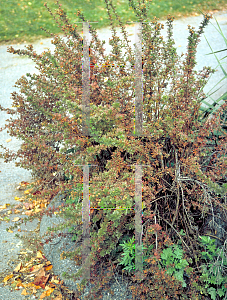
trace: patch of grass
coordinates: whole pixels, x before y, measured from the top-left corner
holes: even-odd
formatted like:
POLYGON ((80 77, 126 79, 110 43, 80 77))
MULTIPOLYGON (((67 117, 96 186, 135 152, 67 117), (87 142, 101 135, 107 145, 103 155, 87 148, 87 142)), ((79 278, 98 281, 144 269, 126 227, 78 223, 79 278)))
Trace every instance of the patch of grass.
MULTIPOLYGON (((3 5, 0 6, 0 44, 8 44, 25 42, 28 43, 32 43, 40 38, 51 37, 39 27, 43 27, 55 34, 59 34, 63 33, 45 7, 43 3, 47 2, 47 6, 52 10, 58 9, 58 5, 55 5, 55 0, 5 0, 3 5)), ((225 0, 216 1, 216 0, 209 1, 201 0, 184 0, 178 1, 154 0, 149 3, 148 15, 152 21, 154 16, 160 19, 166 19, 167 15, 170 14, 176 19, 197 14, 200 14, 199 9, 206 13, 211 11, 227 9, 227 4, 225 0)), ((104 28, 109 26, 108 17, 105 1, 103 0, 61 0, 60 2, 71 23, 77 22, 81 22, 81 20, 77 15, 77 11, 80 10, 84 15, 86 20, 90 22, 99 22, 90 24, 97 29, 104 28)), ((136 21, 135 13, 130 5, 128 0, 113 0, 113 4, 116 8, 117 13, 124 25, 128 21, 136 21)), ((82 33, 82 23, 77 23, 79 32, 82 33)), ((118 25, 117 21, 115 20, 114 25, 118 25)), ((138 3, 139 2, 135 1, 137 7, 138 3)))

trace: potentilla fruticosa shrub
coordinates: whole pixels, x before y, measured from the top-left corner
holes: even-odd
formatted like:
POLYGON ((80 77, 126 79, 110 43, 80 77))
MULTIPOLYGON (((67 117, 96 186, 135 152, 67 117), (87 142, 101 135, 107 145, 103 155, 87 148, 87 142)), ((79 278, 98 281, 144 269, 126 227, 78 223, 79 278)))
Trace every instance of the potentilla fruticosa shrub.
MULTIPOLYGON (((212 146, 206 139, 221 127, 220 115, 221 109, 215 113, 213 118, 204 122, 199 122, 200 110, 200 99, 204 97, 202 90, 213 70, 205 66, 201 72, 194 72, 196 49, 200 37, 211 16, 206 14, 202 23, 197 32, 189 26, 188 49, 184 60, 178 57, 172 36, 172 25, 173 19, 170 15, 167 20, 168 39, 166 43, 160 35, 160 29, 165 27, 154 18, 151 22, 147 15, 144 0, 137 8, 132 1, 129 1, 140 22, 149 21, 151 24, 143 23, 142 37, 143 41, 143 136, 133 135, 135 114, 134 109, 134 69, 125 65, 128 61, 133 68, 135 57, 127 39, 127 34, 115 11, 111 1, 105 1, 110 21, 114 33, 111 42, 113 49, 111 55, 105 56, 95 29, 90 25, 90 30, 93 37, 90 46, 90 124, 91 136, 84 136, 82 128, 82 58, 83 42, 76 30, 77 24, 70 24, 65 12, 59 7, 55 14, 45 5, 65 34, 68 39, 66 43, 59 37, 55 35, 52 42, 56 47, 54 55, 46 51, 39 55, 34 51, 32 45, 27 46, 27 50, 16 50, 10 47, 8 52, 23 55, 27 55, 36 62, 41 74, 27 74, 17 81, 21 94, 12 93, 14 109, 0 109, 13 115, 17 113, 20 117, 8 121, 6 125, 11 135, 21 139, 23 143, 18 153, 12 153, 5 148, 5 152, 2 156, 6 162, 21 157, 20 166, 30 170, 39 183, 40 197, 52 195, 72 189, 79 183, 83 183, 83 170, 81 165, 97 165, 101 168, 90 167, 90 205, 96 208, 91 210, 90 242, 91 246, 91 281, 96 287, 88 297, 100 295, 103 291, 103 285, 113 278, 112 267, 119 272, 123 269, 119 263, 120 254, 115 251, 125 236, 133 237, 135 231, 134 208, 135 186, 135 164, 143 165, 143 242, 149 244, 154 243, 154 250, 150 255, 150 265, 144 270, 145 278, 142 283, 131 275, 127 275, 129 280, 135 279, 132 290, 135 296, 140 298, 143 292, 135 286, 145 286, 146 296, 153 300, 156 288, 165 300, 171 295, 170 278, 162 270, 158 271, 156 262, 166 243, 157 241, 156 237, 160 232, 160 228, 174 243, 181 239, 182 245, 193 270, 199 271, 199 249, 197 241, 202 225, 203 219, 210 214, 214 215, 216 206, 225 211, 224 200, 216 194, 217 189, 222 197, 225 191, 217 184, 226 175, 226 134, 220 137, 214 135, 212 146), (112 24, 111 8, 117 18, 124 34, 124 42, 118 38, 112 24), (106 266, 110 271, 111 276, 102 277, 102 267, 106 266), (150 275, 155 269, 156 279, 149 280, 150 275), (120 51, 123 46, 128 50, 124 56, 120 51), (160 277, 165 281, 160 291, 160 277), (183 238, 179 233, 182 228, 186 234, 183 238), (56 180, 60 174, 64 175, 64 180, 56 180), (148 297, 150 284, 154 290, 148 297)), ((82 201, 61 207, 59 215, 65 217, 66 223, 58 225, 62 228, 76 226, 77 239, 75 245, 82 240, 81 222, 82 212, 82 201)), ((191 297, 192 289, 184 288, 175 281, 172 297, 183 297, 182 289, 187 297, 191 297)), ((81 264, 81 246, 63 256, 73 258, 77 264, 81 264)), ((76 274, 70 276, 78 280, 83 272, 83 268, 76 274)), ((192 272, 189 286, 193 280, 197 280, 196 274, 192 272)), ((41 213, 50 215, 57 209, 41 213)), ((80 20, 86 21, 79 11, 80 20)), ((82 286, 88 283, 84 280, 82 286)))

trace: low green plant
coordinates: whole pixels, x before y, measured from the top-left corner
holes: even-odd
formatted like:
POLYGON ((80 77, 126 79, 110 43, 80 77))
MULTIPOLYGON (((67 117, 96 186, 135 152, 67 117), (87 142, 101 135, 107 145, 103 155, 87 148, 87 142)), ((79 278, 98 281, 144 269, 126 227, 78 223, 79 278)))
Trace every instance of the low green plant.
POLYGON ((215 244, 215 239, 212 239, 208 236, 200 236, 201 242, 205 250, 201 252, 203 262, 202 267, 202 274, 200 278, 205 283, 205 288, 210 296, 212 300, 218 299, 217 296, 220 299, 226 299, 227 295, 227 258, 226 254, 224 250, 225 247, 221 248, 217 248, 215 244))
MULTIPOLYGON (((163 250, 161 254, 161 262, 160 266, 164 269, 166 269, 166 273, 169 275, 173 276, 177 279, 182 282, 182 286, 186 288, 186 283, 183 278, 184 268, 189 265, 188 264, 187 260, 183 258, 183 251, 180 246, 179 246, 175 244, 163 250)), ((122 254, 123 258, 120 263, 121 264, 125 265, 124 271, 125 270, 126 270, 130 272, 135 269, 135 251, 136 247, 138 248, 140 252, 138 253, 142 254, 141 250, 142 246, 135 245, 135 238, 133 237, 127 243, 119 244, 121 245, 123 249, 123 253, 122 254)), ((154 245, 150 245, 148 249, 148 250, 149 254, 154 247, 154 245)), ((150 256, 145 256, 144 260, 148 258, 150 256)), ((143 247, 143 249, 147 249, 146 247, 143 247)), ((145 266, 145 261, 144 264, 145 266)))
MULTIPOLYGON (((134 249, 138 249, 140 251, 136 252, 140 255, 142 255, 142 253, 141 249, 148 249, 148 253, 149 252, 153 249, 154 245, 150 245, 148 248, 144 246, 143 247, 141 246, 135 245, 135 240, 134 235, 127 243, 126 241, 122 244, 118 244, 123 247, 123 252, 122 254, 123 258, 121 258, 120 263, 121 264, 125 266, 124 269, 130 272, 133 270, 135 270, 135 254, 136 250, 134 249)), ((148 264, 144 261, 150 256, 145 256, 144 258, 143 265, 147 265, 148 264)))
POLYGON ((173 276, 177 279, 182 282, 182 286, 184 287, 188 286, 183 278, 185 267, 189 265, 186 259, 183 258, 183 249, 178 245, 174 244, 163 250, 161 254, 161 266, 162 266, 166 269, 166 273, 169 275, 173 276))

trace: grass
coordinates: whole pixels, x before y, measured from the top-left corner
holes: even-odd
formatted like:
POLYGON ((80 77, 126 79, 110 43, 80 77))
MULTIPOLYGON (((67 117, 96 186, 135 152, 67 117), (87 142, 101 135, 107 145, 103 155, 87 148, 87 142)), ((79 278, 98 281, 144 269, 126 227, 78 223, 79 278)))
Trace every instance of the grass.
MULTIPOLYGON (((55 4, 55 0, 4 0, 4 5, 0 5, 0 44, 25 43, 31 43, 41 38, 50 37, 46 32, 39 28, 43 27, 56 34, 63 33, 47 10, 43 3, 47 2, 48 7, 53 11, 59 7, 55 4)), ((152 21, 154 15, 160 19, 165 19, 169 13, 177 19, 184 17, 198 15, 200 14, 200 10, 204 13, 227 9, 227 4, 225 0, 182 0, 178 1, 154 0, 149 3, 148 15, 152 21)), ((104 0, 60 0, 62 7, 65 11, 71 23, 82 21, 76 14, 78 10, 81 10, 87 20, 91 22, 99 22, 91 24, 97 29, 104 28, 110 25, 108 19, 108 15, 104 0)), ((113 4, 116 8, 117 13, 124 24, 128 21, 137 21, 133 8, 129 6, 128 0, 113 0, 113 4)), ((82 23, 77 23, 79 32, 82 33, 82 23)), ((118 25, 116 21, 114 24, 118 25)), ((133 2, 138 3, 138 1, 133 2)))

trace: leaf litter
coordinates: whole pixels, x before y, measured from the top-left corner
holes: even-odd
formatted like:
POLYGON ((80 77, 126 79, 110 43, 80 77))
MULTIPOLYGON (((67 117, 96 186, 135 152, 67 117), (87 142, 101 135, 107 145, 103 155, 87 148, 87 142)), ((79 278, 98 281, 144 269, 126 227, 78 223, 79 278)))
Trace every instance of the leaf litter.
MULTIPOLYGON (((54 275, 52 263, 47 259, 43 253, 43 244, 39 234, 40 226, 40 222, 39 222, 36 229, 32 231, 26 231, 24 235, 17 237, 21 239, 22 247, 23 247, 20 251, 16 260, 7 263, 11 266, 8 275, 5 274, 6 270, 0 274, 0 282, 4 282, 4 286, 11 286, 11 289, 18 290, 22 290, 20 294, 26 296, 33 295, 35 299, 72 300, 70 299, 81 300, 75 296, 75 292, 70 290, 64 285, 64 281, 59 279, 58 275, 54 275), (14 265, 14 269, 12 268, 12 264, 14 265)), ((0 222, 4 221, 8 223, 10 220, 7 215, 21 213, 29 216, 40 211, 49 204, 50 200, 35 200, 29 199, 29 201, 23 197, 15 197, 15 200, 21 202, 19 205, 10 206, 10 204, 5 204, 0 207, 0 222), (11 208, 8 211, 4 211, 9 207, 11 208), (22 208, 23 212, 18 210, 22 208)), ((31 194, 33 189, 27 189, 29 183, 22 181, 16 189, 24 191, 25 196, 31 194)), ((13 222, 19 221, 20 217, 14 217, 13 222)), ((14 233, 14 231, 8 229, 8 232, 14 233)), ((21 233, 21 228, 17 230, 21 233)), ((8 241, 2 241, 6 243, 8 241)))

